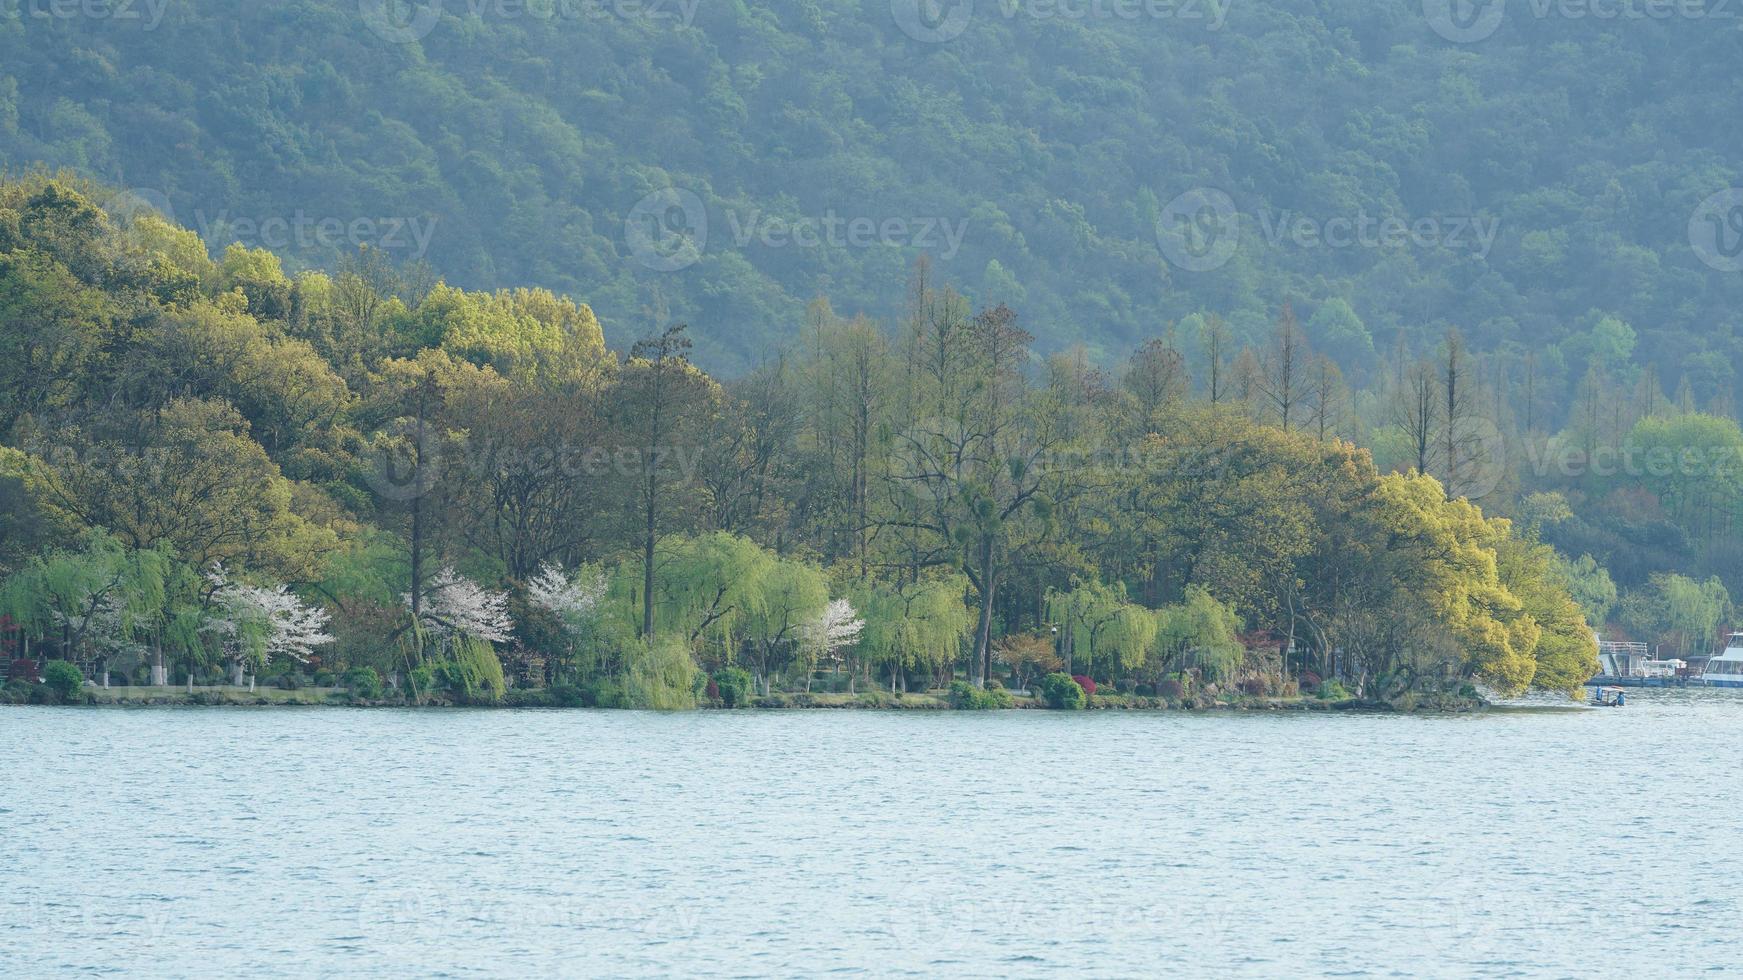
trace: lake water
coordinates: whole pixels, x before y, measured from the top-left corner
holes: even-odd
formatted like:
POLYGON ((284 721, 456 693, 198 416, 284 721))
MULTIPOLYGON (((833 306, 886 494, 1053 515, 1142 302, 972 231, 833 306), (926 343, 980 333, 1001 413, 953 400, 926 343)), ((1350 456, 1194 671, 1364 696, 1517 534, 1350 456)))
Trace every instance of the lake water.
POLYGON ((1716 692, 1637 692, 1626 709, 1521 711, 1448 718, 1305 715, 798 712, 657 714, 590 712, 0 709, 0 974, 463 976, 593 975, 1040 974, 1662 975, 1741 970, 1743 696, 1716 692))

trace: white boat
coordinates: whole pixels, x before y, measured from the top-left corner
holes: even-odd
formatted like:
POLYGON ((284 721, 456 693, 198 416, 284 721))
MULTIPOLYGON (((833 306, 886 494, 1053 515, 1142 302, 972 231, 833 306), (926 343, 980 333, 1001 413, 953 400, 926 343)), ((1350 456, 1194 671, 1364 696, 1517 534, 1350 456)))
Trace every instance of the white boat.
POLYGON ((1743 688, 1743 632, 1730 634, 1726 648, 1722 653, 1709 660, 1702 676, 1707 687, 1743 688))

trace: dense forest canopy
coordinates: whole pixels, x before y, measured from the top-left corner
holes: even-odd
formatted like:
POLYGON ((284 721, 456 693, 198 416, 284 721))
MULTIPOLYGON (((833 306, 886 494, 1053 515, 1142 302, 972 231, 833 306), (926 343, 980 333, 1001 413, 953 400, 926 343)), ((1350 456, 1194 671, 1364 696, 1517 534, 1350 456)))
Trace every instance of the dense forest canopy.
MULTIPOLYGON (((896 323, 841 317, 822 299, 808 306, 804 336, 782 355, 723 383, 692 364, 686 327, 674 323, 615 354, 588 306, 543 290, 468 291, 409 276, 366 249, 334 272, 287 275, 275 255, 235 244, 213 260, 196 234, 147 211, 110 214, 101 205, 125 194, 63 178, 0 183, 0 613, 12 644, 73 659, 91 676, 209 677, 309 670, 402 678, 412 691, 490 701, 511 685, 563 685, 585 703, 674 707, 817 681, 898 691, 957 683, 966 702, 998 705, 1003 683, 1040 684, 1046 699, 1070 705, 1101 684, 1168 697, 1322 687, 1379 696, 1576 688, 1593 672, 1592 624, 1620 615, 1699 643, 1730 607, 1725 585, 1660 573, 1622 595, 1600 561, 1557 554, 1550 531, 1618 535, 1612 524, 1580 522, 1570 500, 1655 495, 1683 562, 1729 534, 1739 512, 1736 484, 1644 486, 1628 476, 1535 489, 1463 427, 1478 386, 1457 333, 1444 338, 1436 360, 1403 365, 1397 386, 1352 390, 1284 306, 1262 344, 1236 350, 1219 319, 1201 324, 1211 371, 1195 379, 1173 333, 1152 338, 1105 371, 1078 349, 1038 357, 1018 311, 975 305, 918 261, 896 323), (1421 430, 1426 464, 1391 473, 1345 435, 1356 430, 1393 442, 1421 430), (1485 515, 1474 496, 1517 518, 1485 515), (1401 412, 1368 420, 1374 404, 1401 412)), ((1656 400, 1629 423, 1628 448, 1743 445, 1735 423, 1656 400)), ((1527 439, 1545 453, 1588 432, 1527 439)))
POLYGON ((364 243, 428 265, 466 289, 536 286, 586 298, 617 347, 675 320, 692 324, 702 365, 738 374, 791 342, 813 297, 887 321, 899 314, 911 263, 922 252, 976 305, 1016 307, 1044 353, 1081 343, 1105 362, 1192 314, 1221 315, 1240 344, 1259 344, 1285 302, 1352 379, 1368 378, 1393 348, 1426 355, 1453 326, 1476 352, 1537 356, 1537 383, 1561 412, 1594 361, 1651 371, 1667 392, 1687 382, 1694 405, 1728 414, 1733 403, 1743 285, 1736 263, 1743 144, 1731 117, 1743 94, 1734 63, 1737 11, 1722 3, 1615 5, 1491 3, 1468 25, 1445 4, 1400 0, 928 3, 906 0, 398 2, 163 0, 127 5, 0 5, 0 163, 74 167, 197 229, 215 256, 233 239, 280 253, 290 270, 328 268, 364 243))

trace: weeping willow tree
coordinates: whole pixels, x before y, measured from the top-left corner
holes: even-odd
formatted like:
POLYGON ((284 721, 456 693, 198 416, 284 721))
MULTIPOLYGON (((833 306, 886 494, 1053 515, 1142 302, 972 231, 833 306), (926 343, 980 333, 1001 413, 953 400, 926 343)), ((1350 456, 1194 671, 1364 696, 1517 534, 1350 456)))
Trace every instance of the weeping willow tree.
POLYGON ((1133 670, 1145 664, 1158 630, 1157 617, 1149 610, 1128 600, 1123 585, 1107 586, 1098 581, 1073 578, 1073 589, 1067 592, 1051 591, 1046 599, 1047 617, 1060 628, 1060 650, 1068 672, 1108 675, 1116 671, 1133 670))
POLYGON ((969 589, 966 577, 959 574, 927 579, 903 587, 876 585, 863 588, 854 598, 855 605, 863 611, 865 626, 858 641, 858 662, 869 677, 874 669, 888 670, 892 690, 905 689, 907 672, 920 670, 936 678, 955 667, 977 621, 974 613, 963 600, 969 589))
MULTIPOLYGON (((768 578, 780 563, 776 556, 747 539, 724 531, 697 537, 670 536, 661 540, 655 549, 654 606, 655 633, 679 635, 694 651, 713 644, 723 659, 732 659, 732 642, 743 621, 766 612, 765 588, 768 578)), ((643 576, 639 559, 620 565, 607 597, 608 614, 620 622, 627 617, 641 617, 643 576)))
POLYGON ((103 532, 91 532, 78 550, 59 550, 34 559, 0 586, 0 613, 11 616, 25 642, 49 643, 66 659, 90 663, 106 682, 110 658, 143 652, 178 565, 167 554, 154 550, 128 550, 115 538, 103 532))
POLYGON ((701 675, 688 648, 678 636, 655 636, 651 641, 637 641, 628 649, 623 683, 625 707, 664 711, 687 710, 695 707, 701 675))
POLYGON ((500 700, 507 688, 501 663, 492 645, 485 640, 462 634, 451 638, 446 645, 446 656, 442 662, 440 672, 452 693, 469 701, 486 700, 493 701, 500 700))
POLYGON ((1167 669, 1179 670, 1196 669, 1207 682, 1219 682, 1233 677, 1240 668, 1245 652, 1238 636, 1241 622, 1232 608, 1216 599, 1201 586, 1189 586, 1183 603, 1166 607, 1156 613, 1157 628, 1153 639, 1157 662, 1167 669))
MULTIPOLYGON (((828 580, 822 571, 811 564, 783 559, 746 538, 723 531, 694 537, 672 536, 661 540, 655 550, 654 601, 655 637, 674 637, 693 654, 728 665, 748 656, 762 691, 768 693, 771 672, 800 648, 800 633, 804 623, 828 605, 828 580)), ((622 637, 624 624, 643 610, 639 593, 644 581, 639 562, 630 561, 619 568, 605 601, 622 637)), ((629 671, 641 653, 625 648, 624 670, 629 671)))
POLYGON ((755 660, 756 676, 765 695, 770 693, 771 674, 783 658, 797 660, 809 671, 814 654, 802 642, 804 625, 824 610, 829 601, 828 584, 824 573, 814 566, 802 562, 779 560, 766 573, 758 586, 761 601, 754 612, 743 620, 743 639, 755 660))
POLYGON ((150 685, 163 687, 169 683, 168 665, 172 662, 182 664, 186 671, 188 687, 191 691, 195 669, 210 663, 211 653, 204 636, 205 612, 198 598, 198 577, 190 567, 181 566, 152 627, 150 685))

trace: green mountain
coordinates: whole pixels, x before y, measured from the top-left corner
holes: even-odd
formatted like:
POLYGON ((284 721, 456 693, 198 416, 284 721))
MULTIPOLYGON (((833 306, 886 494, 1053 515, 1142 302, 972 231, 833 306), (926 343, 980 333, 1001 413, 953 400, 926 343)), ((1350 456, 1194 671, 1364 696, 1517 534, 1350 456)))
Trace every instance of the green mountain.
POLYGON ((62 166, 125 188, 200 232, 214 250, 233 239, 281 252, 292 268, 331 265, 361 244, 431 266, 466 288, 542 285, 589 301, 615 344, 675 319, 692 323, 704 364, 734 372, 794 337, 809 299, 826 294, 839 312, 896 317, 919 254, 980 303, 1009 302, 1045 350, 1083 341, 1093 353, 1122 351, 1198 310, 1224 315, 1240 339, 1260 338, 1284 302, 1294 303, 1313 341, 1359 373, 1398 343, 1423 350, 1455 325, 1477 350, 1530 349, 1549 376, 1570 389, 1596 354, 1653 363, 1667 391, 1686 377, 1698 402, 1727 401, 1742 346, 1743 193, 1743 141, 1732 123, 1743 85, 1733 70, 1738 10, 1681 5, 1667 16, 1600 17, 1551 2, 1472 7, 1470 22, 1412 0, 1036 0, 935 5, 934 0, 448 0, 444 3, 190 0, 86 4, 0 3, 0 160, 10 171, 62 166), (1605 347, 1619 323, 1633 331, 1634 348, 1605 347))

